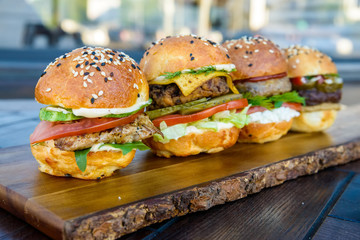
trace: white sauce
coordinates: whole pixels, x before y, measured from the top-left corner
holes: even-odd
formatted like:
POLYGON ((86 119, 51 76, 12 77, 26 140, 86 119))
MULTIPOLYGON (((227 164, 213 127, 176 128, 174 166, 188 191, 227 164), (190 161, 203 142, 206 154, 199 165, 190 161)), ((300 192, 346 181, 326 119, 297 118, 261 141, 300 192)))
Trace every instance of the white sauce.
MULTIPOLYGON (((220 64, 218 65, 211 65, 218 71, 226 70, 224 71, 229 72, 230 72, 234 69, 236 69, 235 65, 233 64, 220 64)), ((152 81, 164 80, 165 78, 165 76, 159 76, 153 80, 152 81)), ((186 70, 182 70, 181 73, 187 73, 191 71, 191 69, 184 69, 186 70)), ((201 68, 192 69, 195 70, 199 70, 203 68, 204 67, 199 67, 201 68)), ((206 67, 208 66, 203 66, 206 67)))
POLYGON ((46 107, 46 110, 56 112, 61 112, 65 114, 71 113, 70 112, 62 108, 52 107, 46 107))
POLYGON ((104 143, 100 143, 93 145, 90 150, 90 152, 108 151, 114 151, 118 152, 123 150, 116 148, 115 148, 111 146, 106 145, 101 147, 104 143))
POLYGON ((139 98, 138 101, 133 106, 126 108, 88 108, 72 109, 74 115, 77 116, 82 116, 87 118, 91 118, 102 117, 109 114, 119 114, 131 112, 138 110, 140 107, 147 103, 149 103, 149 99, 148 101, 139 101, 139 98))
MULTIPOLYGON (((211 131, 212 130, 206 129, 199 129, 194 126, 187 126, 185 135, 192 133, 200 134, 207 131, 211 131)), ((228 129, 233 127, 234 125, 231 123, 217 122, 217 126, 218 130, 219 131, 223 129, 228 129)))
POLYGON ((300 113, 292 109, 285 107, 281 107, 279 108, 274 109, 270 110, 267 110, 263 112, 256 112, 252 114, 249 115, 251 124, 252 123, 258 123, 265 124, 269 123, 285 121, 289 121, 294 117, 296 117, 300 115, 300 113))

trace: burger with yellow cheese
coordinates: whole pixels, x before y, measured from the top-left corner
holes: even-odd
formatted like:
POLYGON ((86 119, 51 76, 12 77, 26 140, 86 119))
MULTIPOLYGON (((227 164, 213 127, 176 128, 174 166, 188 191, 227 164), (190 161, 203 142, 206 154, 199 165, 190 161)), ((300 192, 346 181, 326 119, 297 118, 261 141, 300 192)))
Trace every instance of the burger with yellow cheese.
POLYGON ((153 101, 146 112, 156 127, 160 128, 164 136, 157 134, 143 142, 157 155, 166 157, 177 156, 188 156, 203 152, 212 153, 218 152, 230 147, 235 144, 240 130, 247 122, 246 112, 248 103, 236 89, 233 84, 230 74, 235 68, 231 61, 229 56, 224 48, 215 42, 194 35, 166 37, 160 40, 147 50, 141 60, 140 65, 149 83, 150 91, 150 97, 153 101))

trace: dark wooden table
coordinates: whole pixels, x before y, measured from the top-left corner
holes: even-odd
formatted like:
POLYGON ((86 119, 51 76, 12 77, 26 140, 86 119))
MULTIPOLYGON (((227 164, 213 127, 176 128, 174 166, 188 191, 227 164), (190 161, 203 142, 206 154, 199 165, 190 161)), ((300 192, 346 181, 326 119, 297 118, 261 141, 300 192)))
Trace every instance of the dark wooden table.
MULTIPOLYGON (((264 190, 258 193, 237 201, 214 207, 204 212, 193 213, 183 217, 174 218, 164 222, 147 227, 122 238, 123 239, 258 239, 360 239, 360 160, 351 163, 322 171, 315 175, 302 177, 285 183, 279 186, 264 190)), ((28 137, 39 121, 37 116, 40 105, 31 100, 0 100, 0 148, 4 148, 21 145, 28 144, 28 137)), ((47 239, 49 238, 25 222, 13 216, 4 210, 0 208, 0 239, 47 239)), ((349 105, 360 103, 360 84, 349 84, 344 87, 343 103, 349 105)))

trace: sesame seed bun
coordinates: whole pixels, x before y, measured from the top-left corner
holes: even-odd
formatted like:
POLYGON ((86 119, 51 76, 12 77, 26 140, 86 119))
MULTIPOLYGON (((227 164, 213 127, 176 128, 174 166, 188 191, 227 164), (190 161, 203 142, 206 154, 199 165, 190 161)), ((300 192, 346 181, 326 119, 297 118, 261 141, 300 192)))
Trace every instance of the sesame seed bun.
POLYGON ((230 59, 225 49, 216 43, 209 40, 191 35, 186 36, 176 36, 164 38, 153 44, 154 45, 145 52, 140 62, 140 66, 144 73, 147 80, 149 81, 170 71, 171 73, 187 69, 194 69, 206 66, 221 64, 231 64, 230 59))
POLYGON ((74 151, 63 151, 55 147, 53 139, 44 143, 33 145, 31 145, 31 150, 33 155, 40 165, 39 169, 40 171, 54 176, 71 177, 90 180, 93 179, 97 179, 112 176, 115 170, 124 168, 131 162, 135 155, 136 149, 123 156, 122 152, 109 151, 89 152, 87 156, 87 166, 85 171, 81 172, 76 163, 74 151))
POLYGON ((269 123, 265 124, 257 123, 251 123, 248 125, 242 128, 240 131, 238 142, 243 143, 263 143, 277 140, 283 136, 287 134, 287 133, 290 129, 292 125, 293 119, 289 120, 291 121, 285 121, 269 123))
POLYGON ((285 56, 287 57, 288 71, 288 75, 290 78, 293 77, 307 76, 325 74, 337 73, 337 69, 336 66, 330 57, 323 53, 315 49, 305 46, 294 45, 288 48, 284 49, 285 56))
POLYGON ((176 140, 173 139, 166 143, 157 142, 150 138, 143 140, 144 143, 152 149, 150 150, 158 156, 170 158, 172 156, 177 156, 184 157, 198 154, 202 152, 209 153, 216 153, 221 151, 234 145, 237 141, 240 129, 233 127, 228 129, 223 129, 217 132, 213 131, 206 131, 202 133, 191 133, 180 138, 176 140))
POLYGON ((138 100, 147 101, 149 97, 149 91, 148 84, 135 61, 124 53, 98 47, 95 48, 85 47, 77 49, 58 58, 47 67, 38 82, 35 89, 35 98, 40 103, 48 105, 57 105, 62 107, 75 109, 82 108, 125 108, 133 106, 138 100))
POLYGON ((267 39, 260 37, 242 37, 241 39, 225 41, 222 45, 224 47, 228 50, 228 54, 230 55, 232 62, 236 67, 237 71, 231 73, 233 80, 240 80, 245 79, 279 74, 287 71, 287 66, 286 61, 280 49, 271 41, 267 39))

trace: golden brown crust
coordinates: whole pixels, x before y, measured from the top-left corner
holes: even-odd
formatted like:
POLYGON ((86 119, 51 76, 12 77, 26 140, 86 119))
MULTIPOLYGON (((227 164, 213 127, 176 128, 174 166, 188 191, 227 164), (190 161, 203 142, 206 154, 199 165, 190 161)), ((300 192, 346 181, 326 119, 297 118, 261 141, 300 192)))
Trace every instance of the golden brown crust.
POLYGON ((300 116, 296 117, 293 122, 291 129, 292 131, 305 132, 316 132, 325 130, 332 126, 335 120, 337 115, 337 111, 335 110, 326 110, 322 111, 306 112, 301 112, 300 116))
POLYGON ((123 156, 122 152, 107 151, 93 152, 89 152, 87 156, 87 166, 85 171, 81 172, 78 167, 75 160, 75 153, 72 151, 63 151, 53 146, 53 140, 51 140, 46 143, 32 145, 31 148, 32 153, 40 165, 39 170, 54 176, 71 177, 90 180, 111 176, 115 170, 125 168, 131 162, 135 155, 136 150, 133 150, 124 156, 123 156))
POLYGON ((200 134, 192 133, 182 137, 177 140, 171 140, 165 144, 158 142, 154 141, 153 138, 149 138, 143 141, 145 144, 151 148, 152 152, 161 157, 165 157, 169 158, 172 156, 179 156, 184 157, 198 154, 202 152, 210 153, 214 153, 219 152, 234 145, 238 139, 239 129, 235 127, 228 129, 223 129, 217 132, 211 131, 207 131, 200 134))
POLYGON ((148 100, 148 84, 143 74, 134 60, 125 54, 108 49, 98 48, 80 48, 73 51, 58 58, 46 68, 43 75, 39 80, 35 89, 35 97, 38 102, 48 105, 58 105, 63 107, 76 109, 81 108, 124 108, 129 107, 135 104, 138 98, 138 93, 140 93, 140 99, 144 101, 148 100))
POLYGON ((231 75, 234 80, 238 80, 256 77, 263 76, 273 75, 286 72, 287 68, 286 61, 280 49, 271 41, 267 39, 260 37, 244 37, 236 40, 225 41, 222 45, 227 49, 233 63, 236 67, 237 71, 231 73, 231 75))
POLYGON ((224 48, 214 42, 191 35, 188 36, 177 36, 165 38, 160 40, 144 53, 143 57, 140 62, 140 66, 144 73, 147 80, 149 81, 168 72, 175 72, 187 69, 194 69, 205 66, 221 64, 232 64, 224 48))
POLYGON ((243 143, 263 143, 267 142, 274 141, 287 134, 287 133, 290 129, 292 125, 292 120, 288 121, 283 121, 275 123, 269 123, 265 124, 257 123, 251 123, 248 125, 242 128, 240 132, 238 142, 243 143))
POLYGON ((310 48, 305 46, 300 46, 296 45, 288 48, 284 49, 284 53, 287 58, 288 70, 288 76, 291 77, 307 76, 314 75, 324 74, 337 73, 337 69, 335 64, 330 57, 323 53, 315 49, 310 48))

